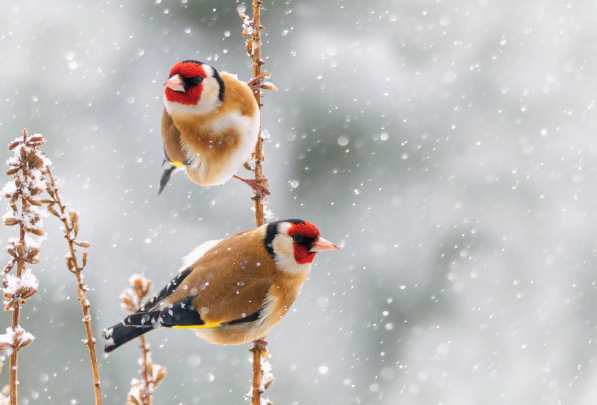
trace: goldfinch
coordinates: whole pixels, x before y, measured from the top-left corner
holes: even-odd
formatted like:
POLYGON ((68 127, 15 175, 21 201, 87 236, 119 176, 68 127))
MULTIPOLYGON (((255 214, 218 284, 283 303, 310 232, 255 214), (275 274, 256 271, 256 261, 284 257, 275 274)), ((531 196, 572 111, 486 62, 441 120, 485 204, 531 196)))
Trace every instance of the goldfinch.
POLYGON ((177 168, 184 168, 189 179, 198 185, 207 186, 222 184, 232 177, 236 177, 251 186, 256 192, 270 194, 265 186, 253 179, 243 179, 234 174, 249 159, 257 142, 260 123, 260 111, 249 84, 240 81, 233 75, 219 72, 213 67, 198 61, 189 60, 175 63, 170 72, 170 78, 165 82, 164 107, 161 124, 162 139, 166 161, 172 166, 165 170, 160 181, 160 194, 177 168))
POLYGON ((110 352, 134 338, 160 327, 191 329, 200 337, 211 343, 222 345, 236 345, 262 338, 284 317, 295 300, 310 271, 313 259, 318 252, 339 249, 334 244, 321 237, 318 229, 307 221, 291 219, 268 223, 256 229, 238 233, 222 240, 209 241, 201 245, 185 258, 183 270, 155 296, 136 313, 126 317, 123 321, 104 331, 103 337, 108 340, 104 351, 110 352))

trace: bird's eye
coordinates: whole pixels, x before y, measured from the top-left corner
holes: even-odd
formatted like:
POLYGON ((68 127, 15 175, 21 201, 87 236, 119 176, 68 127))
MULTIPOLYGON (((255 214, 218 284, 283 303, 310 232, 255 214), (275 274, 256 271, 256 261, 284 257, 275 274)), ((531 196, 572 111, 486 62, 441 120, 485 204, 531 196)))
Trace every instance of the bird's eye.
POLYGON ((203 80, 203 78, 202 78, 198 76, 194 78, 194 84, 196 84, 196 85, 202 82, 203 80))
POLYGON ((294 234, 292 238, 294 239, 292 240, 297 243, 301 243, 303 239, 302 235, 298 234, 294 234))

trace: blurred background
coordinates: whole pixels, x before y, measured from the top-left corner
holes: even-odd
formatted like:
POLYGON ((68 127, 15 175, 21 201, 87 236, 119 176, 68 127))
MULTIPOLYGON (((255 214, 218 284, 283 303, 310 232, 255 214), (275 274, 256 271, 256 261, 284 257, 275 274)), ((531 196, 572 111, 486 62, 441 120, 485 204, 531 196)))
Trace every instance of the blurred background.
MULTIPOLYGON (((264 94, 263 127, 271 136, 265 143, 271 207, 276 219, 301 218, 315 222, 324 237, 344 247, 339 252, 321 253, 291 313, 268 335, 275 381, 266 394, 276 404, 593 404, 597 399, 597 299, 596 166, 597 4, 593 1, 432 1, 266 0, 262 16, 264 30, 263 57, 279 92, 264 94)), ((182 257, 202 242, 254 227, 250 189, 237 181, 202 189, 178 174, 159 198, 156 192, 163 158, 160 134, 163 86, 173 62, 195 58, 249 81, 251 73, 238 12, 251 4, 235 1, 80 2, 75 0, 3 2, 0 17, 0 136, 5 146, 25 128, 48 138, 44 150, 52 161, 65 203, 81 212, 80 238, 92 243, 84 281, 89 285, 95 337, 125 316, 118 298, 133 273, 144 274, 161 287, 178 271, 182 257)), ((41 290, 24 308, 22 324, 37 340, 19 355, 20 404, 92 404, 92 379, 74 278, 65 267, 66 246, 56 218, 46 217, 40 265, 32 266, 41 290)), ((168 375, 155 394, 155 404, 243 404, 250 385, 249 345, 226 347, 211 346, 188 331, 161 330, 148 335, 155 362, 168 367, 168 375)), ((139 348, 134 343, 99 359, 105 404, 123 404, 132 378, 138 375, 139 348)), ((15 228, 1 227, 0 244, 15 236, 15 228)), ((9 325, 10 312, 1 314, 0 325, 9 325)), ((8 380, 7 364, 0 383, 8 380)), ((11 156, 4 146, 1 159, 11 156)))

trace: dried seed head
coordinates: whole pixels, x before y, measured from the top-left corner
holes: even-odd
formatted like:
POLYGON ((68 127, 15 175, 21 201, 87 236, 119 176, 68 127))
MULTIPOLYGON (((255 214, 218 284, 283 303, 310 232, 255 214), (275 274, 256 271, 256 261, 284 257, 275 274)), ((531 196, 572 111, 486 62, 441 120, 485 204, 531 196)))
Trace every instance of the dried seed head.
POLYGON ((22 241, 19 241, 16 245, 15 247, 19 258, 24 256, 24 246, 22 241))
POLYGON ((70 222, 74 224, 75 223, 77 223, 79 219, 79 215, 77 211, 73 209, 70 209, 68 213, 70 222))
POLYGON ((32 229, 30 228, 26 228, 26 231, 33 234, 37 236, 43 236, 44 234, 44 232, 40 229, 35 229, 37 228, 32 229))
POLYGON ((39 253, 40 252, 40 248, 38 247, 30 247, 28 250, 28 252, 26 258, 29 260, 35 259, 35 258, 39 253))
POLYGON ((67 268, 72 272, 76 271, 75 270, 74 261, 73 259, 70 255, 66 257, 66 260, 67 268))
POLYGON ((52 204, 48 204, 47 209, 51 214, 59 218, 60 218, 60 214, 53 208, 53 202, 52 204))
POLYGON ((137 297, 138 297, 139 301, 146 297, 150 290, 153 283, 152 281, 146 278, 141 276, 137 276, 136 278, 131 277, 132 281, 133 288, 137 297))
POLYGON ((37 206, 38 206, 38 207, 43 205, 43 202, 39 200, 33 199, 29 199, 29 201, 32 205, 37 206))
POLYGON ((12 226, 16 225, 20 223, 16 218, 10 218, 10 217, 5 219, 4 224, 7 226, 12 226))
POLYGON ((19 350, 24 348, 26 347, 33 342, 33 338, 34 339, 32 335, 27 333, 22 329, 20 329, 15 333, 14 342, 14 346, 12 346, 19 349, 19 350))
POLYGON ((14 247, 15 246, 9 246, 7 249, 7 251, 10 255, 16 259, 18 256, 18 255, 14 247))
POLYGON ((21 141, 16 141, 9 144, 8 149, 11 150, 12 150, 22 143, 21 141))
POLYGON ((24 160, 25 164, 31 169, 40 169, 44 164, 43 160, 38 156, 38 154, 37 150, 33 149, 31 149, 29 153, 28 152, 24 160))
POLYGON ((261 86, 260 85, 261 89, 272 91, 274 92, 278 91, 278 88, 274 84, 269 82, 265 82, 261 86))
POLYGON ((19 167, 15 167, 10 169, 5 173, 8 175, 13 175, 17 173, 20 169, 20 165, 19 167))
POLYGON ((120 295, 121 307, 122 308, 127 311, 131 312, 135 312, 139 309, 139 305, 138 302, 132 294, 130 289, 127 289, 120 295))
POLYGON ((165 377, 167 372, 166 368, 160 365, 151 362, 147 364, 147 367, 150 378, 150 380, 154 385, 156 388, 165 377))
POLYGON ((28 144, 35 143, 40 143, 41 141, 41 144, 45 143, 45 138, 41 135, 37 134, 29 139, 28 144))
POLYGON ((16 263, 16 260, 14 259, 12 259, 5 267, 3 270, 3 273, 9 273, 12 269, 16 263))

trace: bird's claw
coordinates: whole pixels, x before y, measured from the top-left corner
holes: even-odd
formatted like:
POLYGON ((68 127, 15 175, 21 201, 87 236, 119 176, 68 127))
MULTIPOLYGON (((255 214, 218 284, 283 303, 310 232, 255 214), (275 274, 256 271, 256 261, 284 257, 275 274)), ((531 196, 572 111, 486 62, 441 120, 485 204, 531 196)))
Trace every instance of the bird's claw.
POLYGON ((260 338, 260 339, 253 340, 254 346, 255 347, 251 350, 259 350, 263 352, 262 355, 263 357, 267 357, 267 348, 268 343, 264 338, 260 338))
POLYGON ((263 70, 259 75, 248 82, 247 83, 254 93, 260 89, 275 91, 277 90, 277 87, 271 83, 265 82, 263 81, 270 76, 269 72, 263 70))
POLYGON ((267 178, 253 179, 246 179, 239 177, 235 175, 234 177, 242 181, 246 184, 252 188, 256 195, 260 196, 265 195, 269 195, 271 194, 269 190, 265 184, 267 183, 267 178))

